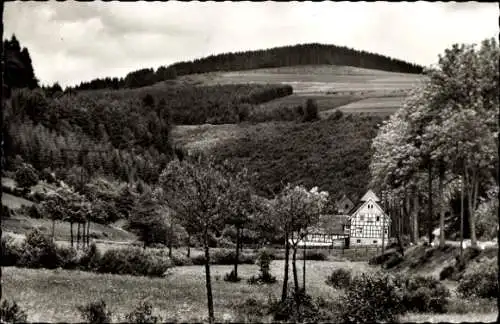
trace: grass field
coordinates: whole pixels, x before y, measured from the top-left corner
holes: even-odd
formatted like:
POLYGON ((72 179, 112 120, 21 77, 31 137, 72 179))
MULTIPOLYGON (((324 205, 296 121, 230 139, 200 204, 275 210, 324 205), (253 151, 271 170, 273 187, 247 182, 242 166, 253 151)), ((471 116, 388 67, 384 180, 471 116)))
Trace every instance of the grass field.
POLYGON ((22 207, 23 206, 30 206, 34 203, 26 199, 9 194, 4 192, 3 194, 2 192, 2 204, 10 209, 17 209, 22 207))
MULTIPOLYGON (((159 313, 165 318, 188 322, 202 321, 206 316, 206 293, 204 279, 204 268, 200 266, 175 267, 168 277, 154 279, 128 276, 104 275, 76 271, 23 269, 11 267, 4 268, 2 279, 4 297, 15 299, 24 308, 28 310, 28 320, 44 322, 76 322, 81 321, 74 306, 101 298, 117 313, 122 315, 134 308, 139 301, 146 299, 152 303, 159 313)), ((231 270, 232 266, 212 266, 214 302, 216 317, 219 321, 226 319, 233 319, 236 315, 235 302, 241 302, 250 297, 266 301, 269 295, 280 296, 283 261, 274 261, 271 271, 280 281, 270 286, 250 286, 244 281, 233 284, 222 281, 223 275, 231 270)), ((327 274, 337 267, 346 267, 358 273, 372 270, 366 263, 330 262, 308 261, 307 275, 308 289, 312 295, 330 298, 337 296, 339 292, 324 284, 327 274)), ((239 265, 240 277, 247 278, 258 273, 257 265, 239 265)))
MULTIPOLYGON (((3 232, 10 232, 24 235, 32 229, 37 228, 43 233, 48 234, 52 234, 52 221, 48 219, 35 219, 23 216, 16 216, 11 218, 2 219, 2 228, 3 232)), ((133 241, 137 238, 134 235, 119 228, 95 223, 91 223, 90 228, 90 232, 93 233, 100 239, 116 241, 133 241)), ((57 221, 55 227, 55 239, 61 241, 70 241, 70 226, 69 222, 57 221)), ((73 224, 73 232, 76 238, 77 225, 73 224)))
POLYGON ((404 89, 410 89, 424 78, 420 75, 397 73, 351 67, 347 66, 323 65, 315 66, 301 66, 261 69, 245 71, 225 72, 215 72, 203 74, 190 75, 181 77, 182 80, 193 83, 210 84, 255 83, 286 83, 292 85, 295 93, 306 94, 331 91, 340 92, 345 92, 382 91, 404 89))
MULTIPOLYGON (((27 310, 29 321, 44 322, 80 322, 81 318, 75 310, 75 306, 102 298, 115 314, 114 321, 124 321, 123 316, 134 308, 139 301, 147 300, 154 306, 155 312, 168 321, 199 322, 206 319, 206 294, 204 278, 204 268, 200 266, 175 267, 166 278, 151 278, 98 274, 76 271, 23 269, 11 267, 4 268, 2 279, 3 297, 17 301, 21 307, 27 310)), ((276 284, 269 286, 250 286, 244 280, 238 283, 227 283, 222 280, 224 274, 231 270, 233 266, 212 266, 213 290, 216 321, 234 321, 238 319, 238 304, 251 297, 266 302, 269 296, 280 297, 283 261, 273 261, 271 272, 279 278, 276 284)), ((342 268, 350 269, 357 274, 373 271, 365 262, 354 262, 307 261, 307 285, 308 293, 328 299, 337 297, 341 292, 328 286, 324 282, 326 277, 333 269, 342 268)), ((493 321, 496 317, 494 301, 489 301, 474 313, 458 314, 407 314, 402 320, 412 322, 432 322, 493 321)), ((257 273, 258 269, 257 265, 240 265, 238 274, 245 279, 257 273)), ((301 262, 298 262, 299 274, 301 279, 301 262)))

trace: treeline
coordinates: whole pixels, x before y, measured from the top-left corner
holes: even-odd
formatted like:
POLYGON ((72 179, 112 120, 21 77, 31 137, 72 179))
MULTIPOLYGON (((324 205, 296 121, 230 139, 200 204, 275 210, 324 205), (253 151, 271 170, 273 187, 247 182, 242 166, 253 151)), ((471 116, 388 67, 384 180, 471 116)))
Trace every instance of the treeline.
POLYGON ((72 88, 74 90, 88 90, 111 89, 137 88, 152 85, 159 82, 176 79, 177 75, 174 67, 169 67, 161 66, 156 71, 151 68, 145 68, 128 73, 124 78, 118 78, 116 77, 112 78, 108 77, 104 78, 99 78, 86 82, 82 82, 78 85, 72 88))
POLYGON ((289 66, 306 65, 344 65, 356 67, 394 72, 411 73, 418 74, 423 72, 424 67, 386 56, 334 45, 314 44, 303 44, 291 46, 278 47, 262 50, 229 53, 207 56, 209 57, 183 62, 176 63, 170 66, 176 69, 177 75, 184 75, 198 73, 204 73, 216 71, 232 71, 289 66))
POLYGON ((198 86, 154 86, 131 90, 109 91, 94 92, 80 95, 93 100, 100 100, 104 98, 112 102, 117 100, 122 101, 132 100, 143 97, 146 102, 157 102, 157 111, 170 111, 173 124, 198 124, 209 123, 213 124, 230 123, 235 123, 247 120, 252 106, 293 94, 293 88, 288 85, 237 84, 230 85, 198 86))

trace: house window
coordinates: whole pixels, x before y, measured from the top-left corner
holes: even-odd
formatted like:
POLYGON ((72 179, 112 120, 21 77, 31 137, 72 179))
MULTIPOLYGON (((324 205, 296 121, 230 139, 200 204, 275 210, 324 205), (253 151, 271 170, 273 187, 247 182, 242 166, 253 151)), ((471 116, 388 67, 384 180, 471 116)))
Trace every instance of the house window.
POLYGON ((380 219, 380 217, 378 215, 376 218, 377 223, 380 219))
POLYGON ((364 215, 363 214, 359 216, 361 221, 364 221, 364 215))
POLYGON ((376 240, 374 240, 373 243, 375 244, 379 241, 376 240))
POLYGON ((363 227, 357 227, 356 230, 356 234, 361 235, 362 235, 363 231, 363 227))
POLYGON ((358 238, 357 243, 361 243, 361 240, 359 239, 358 238))

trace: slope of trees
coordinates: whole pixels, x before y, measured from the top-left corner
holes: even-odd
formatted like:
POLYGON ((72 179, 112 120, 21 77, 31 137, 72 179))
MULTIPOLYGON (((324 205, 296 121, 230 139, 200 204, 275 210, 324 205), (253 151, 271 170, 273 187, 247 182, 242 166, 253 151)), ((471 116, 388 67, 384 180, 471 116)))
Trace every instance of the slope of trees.
POLYGON ((95 102, 100 100, 134 102, 137 106, 137 98, 145 98, 144 104, 151 102, 157 102, 156 108, 158 115, 168 111, 171 115, 171 119, 174 124, 197 124, 210 123, 214 124, 239 122, 245 120, 248 116, 251 105, 255 105, 293 94, 292 86, 286 85, 236 84, 230 85, 200 86, 154 86, 131 90, 88 92, 79 95, 95 102))
POLYGON ((318 186, 322 189, 334 194, 342 191, 353 197, 360 197, 368 187, 370 176, 368 168, 372 154, 371 141, 376 135, 379 123, 384 119, 378 115, 346 115, 338 119, 331 118, 305 124, 287 123, 273 124, 273 136, 262 136, 261 132, 254 134, 250 133, 243 138, 223 142, 213 153, 220 160, 226 159, 248 168, 249 172, 257 174, 251 182, 258 194, 269 198, 276 192, 281 191, 286 183, 300 184, 309 187, 318 186))

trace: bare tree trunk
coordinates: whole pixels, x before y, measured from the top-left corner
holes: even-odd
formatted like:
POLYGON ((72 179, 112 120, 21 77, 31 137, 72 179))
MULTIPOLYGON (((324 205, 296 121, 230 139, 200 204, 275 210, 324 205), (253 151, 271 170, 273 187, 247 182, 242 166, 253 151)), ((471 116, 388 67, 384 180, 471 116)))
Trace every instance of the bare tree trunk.
POLYGON ((477 247, 477 241, 475 223, 475 215, 477 195, 478 187, 478 183, 476 175, 474 170, 470 176, 467 172, 467 169, 465 169, 465 175, 466 181, 469 185, 467 191, 467 197, 469 209, 469 224, 470 232, 471 246, 475 248, 477 247))
POLYGON ((75 246, 74 245, 74 241, 73 228, 73 223, 74 222, 70 221, 70 233, 71 243, 71 247, 75 246))
POLYGON ((445 246, 445 212, 446 210, 444 186, 444 169, 440 167, 439 176, 439 190, 438 188, 440 199, 439 207, 440 217, 439 227, 440 229, 440 239, 439 246, 442 250, 445 246))
POLYGON ((234 265, 234 273, 236 278, 238 277, 237 275, 239 259, 240 247, 240 228, 238 227, 236 227, 236 251, 234 265))
POLYGON ((289 234, 287 231, 285 234, 285 257, 284 274, 284 278, 283 283, 281 299, 283 303, 286 299, 287 295, 288 283, 289 263, 289 252, 290 248, 289 241, 289 234))
POLYGON ((190 258, 190 254, 191 250, 190 249, 190 245, 191 241, 190 240, 191 236, 192 235, 188 234, 187 243, 187 257, 190 258))
POLYGON ((52 218, 52 240, 55 241, 55 225, 56 219, 54 218, 52 218))
POLYGON ((463 253, 464 225, 464 191, 465 185, 464 180, 465 182, 464 176, 462 176, 461 191, 460 201, 461 205, 460 210, 460 258, 461 262, 463 258, 463 253))
POLYGON ((86 221, 82 223, 83 227, 82 225, 82 247, 85 247, 86 239, 86 230, 87 224, 86 226, 86 221))
POLYGON ((416 191, 413 197, 413 212, 412 219, 413 231, 412 229, 413 235, 413 241, 415 245, 418 242, 419 236, 418 216, 419 212, 419 197, 416 191))
POLYGON ((81 226, 80 221, 78 221, 77 230, 77 248, 79 248, 80 244, 80 236, 81 226))
POLYGON ((428 219, 427 217, 428 224, 427 228, 428 232, 429 244, 431 244, 433 239, 433 233, 432 235, 433 229, 433 224, 432 226, 433 220, 433 201, 432 196, 433 192, 432 187, 432 163, 433 162, 429 161, 428 168, 428 193, 429 197, 428 202, 428 219))
POLYGON ((297 270, 296 263, 297 245, 293 247, 292 262, 292 267, 294 283, 295 293, 297 294, 299 290, 299 286, 297 270))
POLYGON ((306 258, 307 260, 306 251, 306 245, 305 238, 304 236, 304 241, 303 258, 303 290, 304 294, 306 290, 306 258))
POLYGON ((90 218, 87 223, 87 245, 89 248, 90 244, 90 218))
POLYGON ((212 292, 211 282, 210 267, 210 257, 208 241, 208 234, 206 230, 205 229, 204 238, 205 261, 206 284, 207 294, 207 299, 209 318, 209 324, 213 324, 215 320, 214 313, 213 299, 212 292))

